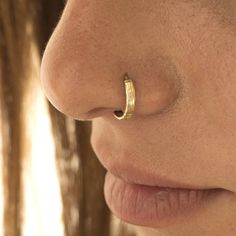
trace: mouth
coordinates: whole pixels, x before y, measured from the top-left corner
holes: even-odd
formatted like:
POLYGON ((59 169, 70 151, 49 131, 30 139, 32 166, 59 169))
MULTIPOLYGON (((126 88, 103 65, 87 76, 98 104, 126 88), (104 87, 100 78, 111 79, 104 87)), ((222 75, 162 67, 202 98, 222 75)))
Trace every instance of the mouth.
POLYGON ((92 146, 100 161, 107 171, 105 179, 104 192, 106 202, 111 211, 119 218, 123 221, 135 225, 155 228, 159 228, 177 224, 185 223, 188 221, 193 221, 202 216, 207 212, 211 211, 215 212, 215 205, 220 206, 220 203, 225 195, 227 199, 233 193, 228 190, 224 189, 217 186, 213 186, 192 184, 186 178, 186 181, 181 183, 157 174, 158 171, 151 170, 149 171, 145 166, 139 167, 134 163, 127 161, 123 158, 111 161, 105 157, 111 156, 107 148, 105 148, 93 139, 92 146))
POLYGON ((128 223, 144 226, 153 227, 159 227, 174 223, 179 219, 184 221, 192 216, 199 211, 204 210, 214 199, 226 190, 218 188, 206 189, 202 189, 184 188, 176 186, 172 181, 167 183, 173 187, 165 187, 163 180, 161 186, 147 185, 136 183, 133 181, 128 181, 108 171, 105 178, 104 192, 106 201, 109 207, 116 216, 128 223))

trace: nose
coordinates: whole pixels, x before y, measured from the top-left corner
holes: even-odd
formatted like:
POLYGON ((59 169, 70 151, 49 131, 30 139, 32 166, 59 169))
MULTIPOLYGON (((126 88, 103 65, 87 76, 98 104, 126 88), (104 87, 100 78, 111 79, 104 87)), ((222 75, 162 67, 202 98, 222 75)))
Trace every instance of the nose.
POLYGON ((51 103, 60 111, 76 119, 82 120, 91 119, 111 113, 115 110, 124 110, 126 100, 123 80, 123 76, 126 72, 134 82, 136 97, 136 105, 134 113, 137 116, 145 116, 159 113, 174 104, 178 98, 182 87, 178 71, 170 56, 163 49, 159 50, 162 46, 159 39, 160 31, 146 37, 152 31, 146 31, 146 35, 139 34, 139 31, 145 31, 148 26, 149 22, 146 22, 145 17, 139 18, 134 21, 131 15, 126 12, 125 8, 119 11, 118 2, 113 5, 106 1, 98 3, 95 1, 88 2, 84 0, 79 1, 68 1, 60 20, 49 41, 43 56, 41 67, 41 77, 42 85, 46 95, 51 103), (154 36, 157 38, 155 43, 148 41, 154 36), (137 31, 137 25, 140 21, 140 27, 137 31), (154 49, 151 45, 156 45, 154 49))

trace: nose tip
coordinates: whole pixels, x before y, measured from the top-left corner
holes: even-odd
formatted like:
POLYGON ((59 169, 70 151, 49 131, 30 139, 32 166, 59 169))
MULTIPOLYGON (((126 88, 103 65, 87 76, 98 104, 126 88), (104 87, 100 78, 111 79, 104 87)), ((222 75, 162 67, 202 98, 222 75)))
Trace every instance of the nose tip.
POLYGON ((82 59, 70 61, 67 60, 65 53, 63 57, 59 58, 55 54, 52 43, 49 43, 42 58, 40 74, 42 87, 46 96, 53 106, 66 115, 79 120, 91 120, 97 117, 112 114, 114 110, 120 110, 124 107, 125 101, 125 96, 122 87, 122 76, 113 76, 113 70, 115 75, 120 73, 112 69, 110 71, 102 73, 97 69, 97 73, 89 68, 85 68, 81 62, 82 59), (78 61, 75 65, 74 61, 78 61))
MULTIPOLYGON (((124 111, 126 104, 126 97, 123 73, 121 73, 122 66, 117 69, 112 67, 103 73, 98 70, 89 72, 82 70, 78 73, 80 66, 73 67, 74 64, 66 65, 67 69, 63 70, 61 66, 57 65, 56 61, 50 62, 51 58, 43 58, 41 69, 41 76, 43 83, 43 87, 46 94, 51 103, 61 112, 75 119, 85 121, 104 116, 113 116, 113 112, 119 110, 124 111)), ((138 68, 138 63, 129 67, 131 72, 128 73, 133 81, 135 89, 135 105, 133 117, 143 117, 155 114, 159 114, 166 109, 175 104, 178 99, 182 87, 180 80, 176 78, 177 73, 168 65, 168 69, 162 68, 151 69, 146 71, 141 67, 138 68)))

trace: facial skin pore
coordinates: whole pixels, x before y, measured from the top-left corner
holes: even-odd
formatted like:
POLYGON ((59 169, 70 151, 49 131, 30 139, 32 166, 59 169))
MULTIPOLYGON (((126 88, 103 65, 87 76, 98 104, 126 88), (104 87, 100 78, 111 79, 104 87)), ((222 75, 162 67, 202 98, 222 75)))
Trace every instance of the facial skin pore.
POLYGON ((41 74, 43 87, 47 96, 54 106, 64 113, 77 119, 86 119, 93 114, 91 143, 101 162, 106 168, 115 168, 119 165, 124 165, 128 168, 135 168, 182 183, 189 184, 199 189, 220 188, 227 190, 203 211, 199 211, 189 219, 183 219, 171 225, 159 228, 136 227, 140 236, 195 236, 204 235, 211 236, 236 236, 236 82, 236 2, 232 0, 171 0, 131 1, 103 0, 99 1, 69 0, 60 20, 48 44, 42 61, 41 74), (125 99, 122 84, 122 75, 127 71, 135 82, 137 95, 136 116, 125 122, 118 121, 112 115, 112 111, 124 107, 125 99))

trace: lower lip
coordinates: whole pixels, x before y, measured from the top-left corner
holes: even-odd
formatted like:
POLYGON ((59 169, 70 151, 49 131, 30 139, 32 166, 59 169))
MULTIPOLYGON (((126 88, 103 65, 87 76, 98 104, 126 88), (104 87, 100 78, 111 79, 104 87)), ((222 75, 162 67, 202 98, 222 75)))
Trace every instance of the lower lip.
POLYGON ((216 195, 222 189, 197 190, 156 187, 133 184, 128 183, 108 172, 106 175, 104 189, 106 202, 114 214, 121 219, 129 223, 139 225, 153 227, 160 227, 182 218, 184 219, 189 218, 192 214, 205 207, 212 197, 216 195))

